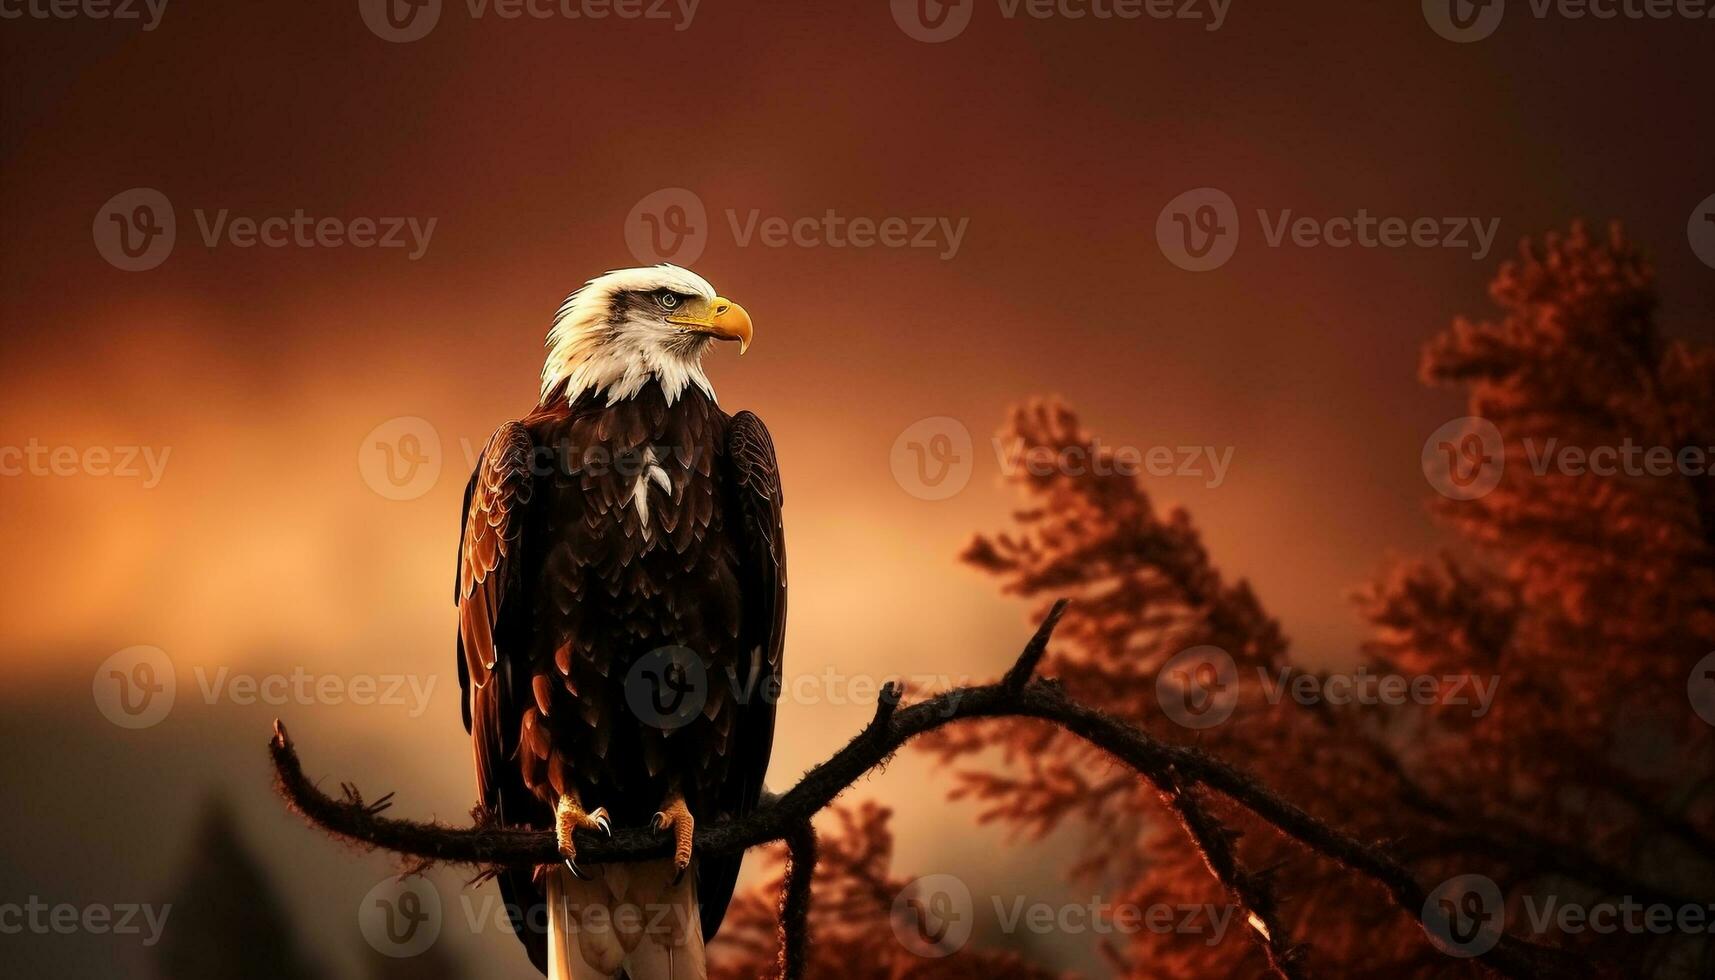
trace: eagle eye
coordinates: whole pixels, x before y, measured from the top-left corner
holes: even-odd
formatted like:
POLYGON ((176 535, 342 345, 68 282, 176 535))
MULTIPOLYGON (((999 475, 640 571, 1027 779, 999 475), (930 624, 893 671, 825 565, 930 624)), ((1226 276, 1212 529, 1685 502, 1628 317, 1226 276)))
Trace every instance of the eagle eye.
POLYGON ((681 301, 678 295, 669 291, 662 291, 656 295, 656 301, 663 309, 671 311, 679 307, 681 301))

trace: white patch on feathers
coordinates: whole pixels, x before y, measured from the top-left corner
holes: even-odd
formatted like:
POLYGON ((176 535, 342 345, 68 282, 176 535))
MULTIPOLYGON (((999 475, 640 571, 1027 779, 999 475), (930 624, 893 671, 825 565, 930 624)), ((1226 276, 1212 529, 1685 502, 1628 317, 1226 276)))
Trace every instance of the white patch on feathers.
POLYGON ((614 297, 625 292, 651 293, 663 290, 714 300, 717 294, 705 279, 686 269, 668 264, 651 267, 617 270, 591 280, 570 295, 558 310, 546 341, 549 350, 542 373, 542 394, 545 399, 561 381, 565 381, 568 402, 587 391, 606 392, 608 406, 636 395, 651 378, 657 380, 669 405, 675 402, 692 384, 714 399, 714 391, 700 364, 701 348, 689 354, 672 349, 680 332, 647 311, 635 310, 620 318, 614 316, 614 297))
POLYGON ((648 488, 651 481, 667 493, 671 493, 672 488, 669 476, 659 464, 659 460, 653 447, 644 447, 643 465, 638 475, 631 494, 632 500, 639 517, 644 540, 650 539, 648 488))
POLYGON ((561 865, 550 865, 545 872, 549 924, 548 945, 548 980, 610 980, 623 969, 632 980, 707 980, 707 969, 693 867, 680 880, 669 858, 650 862, 585 866, 591 880, 580 881, 561 865))

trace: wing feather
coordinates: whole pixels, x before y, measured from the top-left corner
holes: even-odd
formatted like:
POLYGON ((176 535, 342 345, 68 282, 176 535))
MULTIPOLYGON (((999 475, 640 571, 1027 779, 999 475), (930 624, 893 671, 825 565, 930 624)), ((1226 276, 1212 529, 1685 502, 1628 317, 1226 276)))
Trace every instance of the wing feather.
POLYGON ((499 684, 493 683, 509 631, 506 617, 518 615, 508 604, 520 582, 522 533, 534 488, 530 468, 534 445, 528 430, 519 422, 509 422, 499 428, 489 440, 467 486, 455 596, 459 612, 459 667, 466 725, 472 736, 479 793, 486 806, 495 807, 498 790, 494 761, 504 758, 506 733, 519 731, 520 719, 507 691, 511 670, 499 684))
MULTIPOLYGON (((778 686, 782 668, 786 610, 786 568, 780 475, 771 436, 759 418, 750 412, 740 412, 731 418, 727 433, 726 473, 740 525, 739 595, 744 605, 740 641, 747 677, 741 679, 753 695, 729 707, 732 728, 725 742, 731 762, 719 801, 720 811, 738 817, 753 811, 760 800, 772 750, 778 686)), ((741 856, 704 860, 699 870, 699 894, 705 939, 714 939, 736 883, 741 856)))

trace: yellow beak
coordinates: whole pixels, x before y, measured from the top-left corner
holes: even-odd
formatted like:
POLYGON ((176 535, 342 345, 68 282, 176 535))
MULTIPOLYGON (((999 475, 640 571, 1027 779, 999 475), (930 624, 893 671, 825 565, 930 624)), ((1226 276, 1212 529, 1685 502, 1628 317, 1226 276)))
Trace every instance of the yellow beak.
POLYGON ((668 322, 721 339, 739 341, 741 354, 747 350, 753 337, 753 326, 750 316, 743 307, 722 297, 717 297, 709 303, 707 315, 702 317, 688 315, 667 317, 668 322))

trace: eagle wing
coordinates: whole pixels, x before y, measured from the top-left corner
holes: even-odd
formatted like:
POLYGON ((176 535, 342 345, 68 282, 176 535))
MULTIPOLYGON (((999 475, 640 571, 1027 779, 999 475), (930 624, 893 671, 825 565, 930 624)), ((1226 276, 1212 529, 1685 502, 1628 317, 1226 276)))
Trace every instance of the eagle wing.
POLYGON ((502 614, 517 611, 505 605, 518 590, 522 563, 519 559, 525 517, 534 489, 529 467, 534 445, 527 429, 519 422, 509 422, 496 431, 487 444, 467 486, 455 598, 459 609, 459 668, 465 725, 472 736, 478 784, 484 803, 493 807, 492 795, 497 788, 494 762, 504 757, 505 719, 500 716, 509 699, 503 695, 513 664, 500 665, 510 630, 502 614), (492 683, 498 673, 503 676, 500 684, 492 683))
MULTIPOLYGON (((543 823, 546 810, 524 784, 518 766, 502 764, 515 752, 522 707, 530 703, 527 687, 530 672, 522 645, 531 633, 526 603, 522 601, 523 540, 535 487, 531 469, 535 445, 528 429, 516 420, 500 427, 489 440, 466 488, 455 592, 459 615, 457 666, 464 724, 471 736, 480 803, 493 819, 505 824, 543 823)), ((546 972, 546 944, 544 935, 521 928, 521 911, 543 900, 527 869, 510 869, 498 880, 516 930, 537 967, 546 972)))
MULTIPOLYGON (((786 563, 782 516, 783 499, 776 455, 769 432, 758 417, 747 411, 732 416, 727 435, 727 482, 733 489, 735 513, 739 520, 741 548, 739 578, 744 603, 740 638, 745 689, 752 693, 739 705, 728 778, 718 794, 717 805, 724 816, 737 817, 750 813, 760 800, 771 755, 781 672, 786 610, 786 563)), ((713 940, 732 896, 743 855, 704 859, 699 870, 699 897, 705 940, 713 940)))

